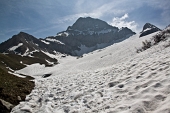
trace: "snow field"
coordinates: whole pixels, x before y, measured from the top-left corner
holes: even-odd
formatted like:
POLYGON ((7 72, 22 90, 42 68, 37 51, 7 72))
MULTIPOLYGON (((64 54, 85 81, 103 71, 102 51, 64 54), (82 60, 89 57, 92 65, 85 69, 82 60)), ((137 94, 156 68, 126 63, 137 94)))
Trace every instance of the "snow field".
POLYGON ((9 48, 9 51, 14 51, 18 48, 24 44, 22 43, 20 43, 16 46, 12 46, 14 47, 9 48))
POLYGON ((17 71, 23 73, 28 73, 36 77, 35 81, 36 85, 34 89, 31 94, 26 97, 26 101, 21 103, 12 110, 12 113, 24 113, 28 112, 39 113, 154 113, 169 113, 170 111, 170 49, 168 48, 163 49, 163 45, 167 42, 163 42, 141 53, 136 53, 134 48, 142 46, 142 41, 148 38, 149 36, 139 39, 134 36, 122 42, 113 45, 104 49, 100 50, 84 55, 83 58, 76 59, 76 58, 70 56, 59 60, 60 64, 53 67, 40 67, 38 64, 29 66, 27 68, 17 71), (46 73, 51 73, 52 76, 45 78, 40 78, 40 76, 46 73))

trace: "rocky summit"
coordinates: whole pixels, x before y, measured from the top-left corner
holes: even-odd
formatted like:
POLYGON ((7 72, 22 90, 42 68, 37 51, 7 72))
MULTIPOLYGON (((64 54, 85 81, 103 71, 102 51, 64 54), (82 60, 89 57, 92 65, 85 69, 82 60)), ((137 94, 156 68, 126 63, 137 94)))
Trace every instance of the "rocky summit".
POLYGON ((139 37, 142 37, 150 34, 158 31, 161 31, 161 29, 160 29, 154 25, 150 24, 151 23, 146 23, 143 27, 143 29, 139 37))

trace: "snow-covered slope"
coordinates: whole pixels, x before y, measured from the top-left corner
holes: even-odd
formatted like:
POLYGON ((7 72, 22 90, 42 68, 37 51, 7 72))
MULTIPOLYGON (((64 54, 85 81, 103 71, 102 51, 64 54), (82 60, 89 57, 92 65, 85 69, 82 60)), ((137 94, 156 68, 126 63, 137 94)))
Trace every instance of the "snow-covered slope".
POLYGON ((142 46, 142 41, 151 38, 155 33, 146 36, 142 38, 138 38, 139 34, 131 37, 123 42, 117 43, 109 47, 86 54, 79 58, 69 56, 62 58, 58 59, 61 64, 51 67, 45 67, 42 65, 37 64, 31 65, 21 70, 17 71, 17 73, 29 74, 35 77, 36 84, 35 88, 30 95, 28 95, 25 102, 22 102, 12 110, 12 113, 23 113, 27 112, 40 113, 152 113, 150 112, 159 113, 169 113, 170 111, 170 66, 170 51, 169 47, 165 48, 162 46, 170 42, 162 42, 158 45, 154 46, 146 51, 140 53, 136 53, 135 47, 137 48, 142 46), (47 78, 42 78, 40 77, 45 74, 51 74, 51 76, 47 78))

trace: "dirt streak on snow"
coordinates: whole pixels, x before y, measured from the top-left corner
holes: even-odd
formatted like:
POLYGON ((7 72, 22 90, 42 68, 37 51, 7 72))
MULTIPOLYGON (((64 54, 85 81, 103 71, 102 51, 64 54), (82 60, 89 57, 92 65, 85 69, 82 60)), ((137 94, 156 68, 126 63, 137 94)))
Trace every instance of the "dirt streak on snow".
POLYGON ((12 110, 12 113, 23 113, 27 112, 40 113, 169 113, 170 111, 170 48, 163 48, 165 41, 141 53, 136 53, 135 47, 139 47, 142 46, 142 41, 151 37, 154 34, 141 38, 137 38, 139 35, 134 36, 122 42, 113 45, 104 49, 93 52, 85 55, 81 58, 77 59, 74 57, 69 56, 58 61, 61 63, 53 67, 45 67, 41 66, 41 69, 38 64, 29 66, 17 72, 24 73, 28 73, 36 77, 36 85, 34 89, 31 94, 26 97, 26 101, 21 103, 12 110), (40 76, 47 73, 52 73, 51 77, 45 78, 40 78, 40 76))

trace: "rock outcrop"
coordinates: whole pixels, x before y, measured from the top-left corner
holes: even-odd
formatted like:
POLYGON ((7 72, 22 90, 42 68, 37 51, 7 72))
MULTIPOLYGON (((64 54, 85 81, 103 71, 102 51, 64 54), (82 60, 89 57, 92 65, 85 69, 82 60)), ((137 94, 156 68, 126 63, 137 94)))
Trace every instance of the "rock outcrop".
POLYGON ((146 23, 143 27, 143 29, 139 37, 145 36, 158 31, 160 31, 162 30, 157 27, 149 23, 146 23))

